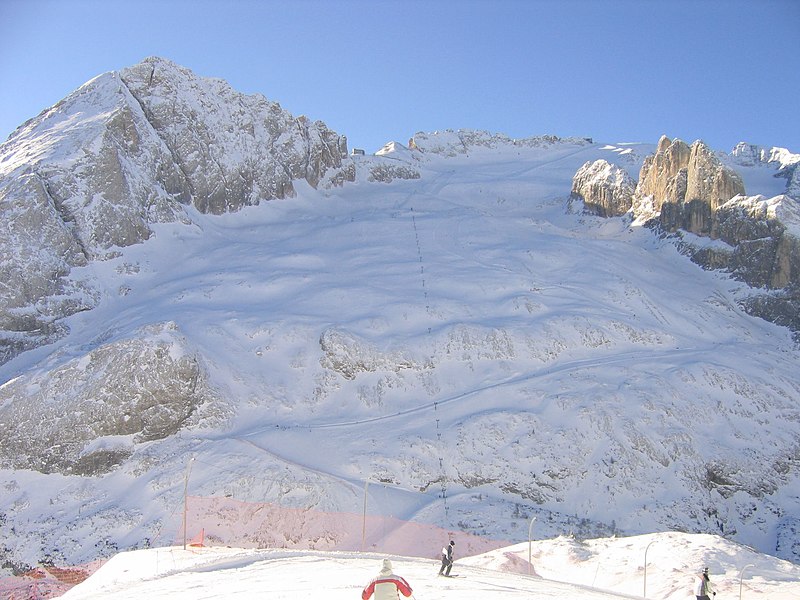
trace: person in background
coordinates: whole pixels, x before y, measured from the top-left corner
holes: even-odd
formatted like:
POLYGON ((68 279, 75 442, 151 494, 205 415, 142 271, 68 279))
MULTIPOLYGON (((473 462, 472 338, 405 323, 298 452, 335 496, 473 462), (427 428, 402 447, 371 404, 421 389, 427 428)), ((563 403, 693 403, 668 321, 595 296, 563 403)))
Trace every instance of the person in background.
POLYGON ((709 591, 714 597, 717 593, 712 589, 707 566, 697 577, 697 582, 695 586, 695 595, 698 600, 710 600, 709 595, 709 591))
POLYGON ((439 575, 450 576, 450 572, 453 564, 453 550, 455 542, 451 540, 447 546, 442 549, 442 561, 441 566, 439 571, 439 575))
POLYGON ((383 560, 382 568, 377 577, 373 578, 366 587, 362 590, 362 600, 368 600, 374 593, 374 600, 399 600, 401 592, 406 598, 412 595, 412 589, 405 579, 393 573, 391 561, 388 558, 383 560))

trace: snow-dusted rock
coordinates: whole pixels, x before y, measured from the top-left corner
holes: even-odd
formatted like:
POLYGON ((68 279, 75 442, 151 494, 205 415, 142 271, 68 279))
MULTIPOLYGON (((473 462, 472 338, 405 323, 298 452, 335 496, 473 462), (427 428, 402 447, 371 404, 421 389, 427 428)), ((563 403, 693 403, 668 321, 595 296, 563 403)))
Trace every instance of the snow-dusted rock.
POLYGON ((340 374, 348 380, 354 380, 359 373, 370 373, 378 371, 389 371, 398 372, 405 369, 423 369, 405 352, 383 352, 372 345, 348 332, 337 329, 325 330, 320 337, 320 346, 323 353, 321 360, 322 366, 340 374))
POLYGON ((80 240, 76 238, 69 219, 65 219, 63 206, 54 203, 43 178, 33 170, 22 173, 0 189, 0 206, 2 210, 2 235, 0 239, 0 303, 0 365, 22 351, 54 341, 64 333, 64 327, 60 322, 61 317, 93 307, 94 303, 92 290, 66 277, 73 267, 86 265, 89 259, 80 240))
POLYGON ((419 171, 408 165, 398 164, 392 164, 385 162, 380 162, 370 166, 369 174, 367 180, 371 182, 375 182, 390 183, 397 179, 408 180, 419 179, 420 175, 419 171))
POLYGON ((733 165, 739 165, 748 167, 759 166, 774 170, 774 177, 787 179, 784 193, 800 201, 800 172, 797 167, 800 163, 800 154, 793 153, 784 148, 774 147, 768 149, 755 145, 741 142, 730 152, 730 159, 733 165))
POLYGON ((552 135, 538 136, 526 138, 511 138, 503 134, 489 132, 481 130, 471 130, 467 129, 453 130, 448 129, 431 133, 418 132, 409 141, 408 148, 425 153, 431 153, 449 157, 469 154, 470 151, 478 151, 493 150, 505 147, 510 148, 541 148, 559 144, 565 144, 581 146, 589 145, 593 142, 587 138, 561 138, 552 135))
POLYGON ((346 139, 331 131, 321 122, 312 122, 303 116, 295 118, 278 104, 259 95, 247 96, 235 91, 223 80, 199 78, 187 69, 160 58, 151 58, 120 72, 119 76, 172 156, 174 166, 186 179, 181 189, 199 210, 219 214, 267 199, 293 196, 293 180, 304 179, 314 187, 340 174, 331 172, 352 167, 347 159, 346 139))
POLYGON ((619 216, 631 210, 633 197, 636 187, 636 183, 624 169, 615 166, 603 159, 585 163, 578 171, 573 178, 572 191, 573 197, 581 198, 589 211, 603 217, 619 216))
MULTIPOLYGON (((0 387, 0 467, 7 469, 28 469, 46 473, 59 473, 75 475, 98 475, 115 468, 132 454, 136 444, 165 438, 178 432, 182 427, 200 422, 200 406, 211 403, 214 395, 207 385, 199 357, 192 352, 172 323, 149 326, 134 337, 104 344, 49 371, 19 377, 0 387)), ((207 411, 219 411, 219 406, 209 406, 207 411)))
POLYGON ((752 296, 743 303, 749 312, 800 331, 800 298, 797 291, 800 280, 800 208, 791 193, 768 198, 761 195, 746 197, 743 179, 734 167, 753 169, 777 169, 777 176, 789 178, 787 189, 793 189, 800 157, 780 148, 768 150, 741 142, 730 155, 716 155, 700 140, 689 146, 679 139, 673 141, 662 135, 654 154, 644 160, 634 192, 630 195, 631 182, 626 179, 624 170, 603 160, 585 164, 573 178, 573 196, 582 198, 587 205, 602 216, 613 216, 626 212, 628 206, 635 223, 656 223, 664 231, 673 234, 681 240, 679 246, 692 260, 706 268, 727 270, 752 287, 779 290, 766 296, 752 296))

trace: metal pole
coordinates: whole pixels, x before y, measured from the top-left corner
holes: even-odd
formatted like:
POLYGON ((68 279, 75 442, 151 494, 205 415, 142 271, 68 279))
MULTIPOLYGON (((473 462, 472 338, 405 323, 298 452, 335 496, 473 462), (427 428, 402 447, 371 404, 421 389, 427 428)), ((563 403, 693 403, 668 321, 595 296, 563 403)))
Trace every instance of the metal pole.
POLYGON ((192 457, 187 464, 187 468, 185 476, 184 495, 183 524, 183 549, 186 550, 187 540, 187 521, 188 499, 188 486, 189 478, 193 462, 196 458, 192 457))
POLYGON ((744 571, 749 567, 753 567, 756 565, 752 564, 747 564, 741 569, 740 576, 739 600, 741 600, 742 596, 742 587, 744 571))
POLYGON ((367 502, 367 497, 369 480, 366 478, 364 489, 363 515, 362 524, 362 536, 361 551, 364 552, 365 550, 366 526, 367 502))
POLYGON ((532 535, 532 529, 534 521, 536 521, 536 516, 533 516, 530 521, 529 525, 528 540, 528 574, 531 575, 532 559, 531 545, 532 535))
POLYGON ((649 548, 654 542, 654 540, 647 544, 644 555, 644 579, 643 598, 647 599, 646 598, 647 574, 647 555, 649 548))

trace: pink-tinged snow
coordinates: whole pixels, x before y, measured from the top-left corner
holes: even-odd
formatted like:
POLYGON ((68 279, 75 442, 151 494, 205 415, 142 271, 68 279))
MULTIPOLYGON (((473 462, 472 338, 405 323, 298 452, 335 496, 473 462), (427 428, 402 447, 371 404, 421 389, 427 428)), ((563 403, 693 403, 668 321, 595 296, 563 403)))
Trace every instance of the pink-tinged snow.
POLYGON ((456 557, 452 578, 438 577, 439 562, 433 558, 419 558, 380 553, 328 552, 310 550, 170 547, 121 553, 108 561, 98 572, 63 596, 66 600, 132 600, 168 598, 174 600, 269 598, 275 600, 323 597, 327 600, 352 600, 380 569, 382 558, 391 557, 395 572, 410 582, 416 600, 505 600, 519 598, 600 600, 620 597, 677 600, 691 599, 693 580, 698 570, 708 565, 719 599, 742 597, 747 599, 794 600, 800 596, 800 566, 766 556, 715 536, 668 533, 622 538, 609 538, 580 542, 568 537, 524 543, 461 559, 456 557), (533 562, 529 575, 528 550, 533 562))
MULTIPOLYGON (((189 497, 187 504, 187 537, 188 541, 203 540, 205 544, 245 548, 270 548, 348 551, 375 550, 405 556, 436 557, 441 546, 449 540, 455 541, 462 556, 481 554, 509 544, 460 531, 450 531, 429 524, 417 523, 383 515, 339 513, 284 507, 269 503, 244 502, 233 498, 215 497, 189 497)), ((183 531, 179 526, 179 538, 175 542, 182 543, 183 531)))

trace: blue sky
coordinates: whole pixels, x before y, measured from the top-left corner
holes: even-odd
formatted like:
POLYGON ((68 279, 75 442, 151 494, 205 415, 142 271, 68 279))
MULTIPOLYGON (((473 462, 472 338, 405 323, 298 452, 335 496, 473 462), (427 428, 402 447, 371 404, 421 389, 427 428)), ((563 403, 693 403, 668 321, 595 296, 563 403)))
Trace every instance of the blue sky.
POLYGON ((0 138, 96 75, 135 64, 150 54, 168 58, 204 76, 221 77, 241 92, 262 94, 296 115, 304 114, 347 136, 350 146, 373 152, 390 140, 406 143, 415 132, 462 128, 483 129, 518 137, 546 134, 588 137, 605 142, 643 141, 655 143, 662 133, 689 141, 702 138, 715 149, 730 150, 739 140, 800 151, 800 0, 704 1, 592 0, 403 0, 262 0, 0 0, 0 138))

